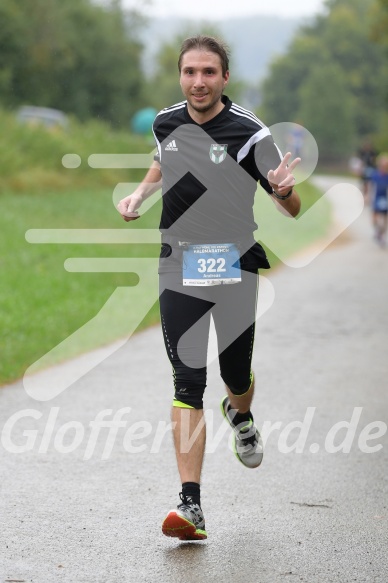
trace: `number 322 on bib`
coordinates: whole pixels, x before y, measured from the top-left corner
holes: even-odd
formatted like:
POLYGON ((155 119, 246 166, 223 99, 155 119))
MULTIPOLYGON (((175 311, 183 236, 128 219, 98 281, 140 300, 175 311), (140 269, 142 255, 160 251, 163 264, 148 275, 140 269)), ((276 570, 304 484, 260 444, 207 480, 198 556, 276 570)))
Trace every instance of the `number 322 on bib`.
POLYGON ((202 244, 190 245, 183 251, 183 268, 182 273, 184 286, 204 286, 239 283, 241 280, 240 257, 239 252, 235 244, 229 243, 224 244, 202 244))

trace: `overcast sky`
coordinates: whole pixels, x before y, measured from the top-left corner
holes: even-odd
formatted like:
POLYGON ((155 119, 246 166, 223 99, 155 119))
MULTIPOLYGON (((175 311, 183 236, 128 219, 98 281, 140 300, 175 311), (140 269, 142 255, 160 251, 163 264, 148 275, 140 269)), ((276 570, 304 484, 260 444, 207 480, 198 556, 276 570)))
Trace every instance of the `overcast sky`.
POLYGON ((231 18, 230 17, 266 14, 288 17, 293 16, 311 16, 322 11, 324 4, 324 0, 207 0, 148 0, 123 0, 123 6, 130 8, 143 5, 143 9, 146 15, 160 17, 179 16, 201 20, 231 18), (145 8, 148 2, 149 6, 145 8))

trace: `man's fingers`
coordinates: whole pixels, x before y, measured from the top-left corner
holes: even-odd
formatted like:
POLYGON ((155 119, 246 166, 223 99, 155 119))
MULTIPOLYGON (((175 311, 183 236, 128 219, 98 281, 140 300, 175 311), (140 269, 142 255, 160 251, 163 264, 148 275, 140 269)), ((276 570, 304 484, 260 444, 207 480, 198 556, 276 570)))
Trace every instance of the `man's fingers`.
POLYGON ((299 157, 297 158, 295 158, 290 164, 288 168, 288 169, 291 173, 293 169, 301 162, 301 158, 299 157))
POLYGON ((281 162, 279 166, 279 168, 286 168, 289 160, 291 157, 292 156, 291 152, 287 152, 284 156, 282 161, 281 162))
POLYGON ((283 188, 287 187, 290 188, 294 186, 295 185, 295 181, 294 177, 289 176, 289 177, 280 183, 279 182, 278 188, 283 188))
POLYGON ((120 201, 116 207, 119 212, 123 218, 126 222, 140 218, 138 211, 129 209, 128 206, 128 202, 122 201, 120 201))
POLYGON ((267 175, 268 181, 274 184, 278 184, 279 187, 292 187, 295 183, 295 179, 292 174, 292 170, 301 162, 301 157, 295 158, 288 166, 288 163, 292 155, 291 152, 287 152, 276 170, 270 170, 267 175))
MULTIPOLYGON (((287 152, 281 161, 278 167, 274 170, 270 170, 267 176, 268 179, 271 172, 271 177, 274 178, 279 174, 283 173, 288 170, 289 170, 288 163, 288 162, 292 155, 291 152, 287 152)), ((295 167, 291 165, 296 161, 294 161, 290 166, 295 167)), ((299 160, 301 159, 296 159, 299 160)))

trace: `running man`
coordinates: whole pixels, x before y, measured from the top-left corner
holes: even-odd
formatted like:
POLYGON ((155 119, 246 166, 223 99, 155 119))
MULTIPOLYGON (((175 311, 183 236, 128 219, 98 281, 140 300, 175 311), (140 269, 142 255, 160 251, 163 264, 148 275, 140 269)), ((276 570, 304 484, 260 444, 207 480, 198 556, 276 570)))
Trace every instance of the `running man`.
POLYGON ((370 175, 372 202, 371 200, 372 212, 372 217, 374 232, 374 237, 376 241, 381 247, 385 247, 386 242, 388 207, 388 154, 381 154, 377 159, 377 167, 370 175))
POLYGON ((372 142, 368 139, 366 139, 361 147, 358 151, 358 158, 361 162, 361 180, 362 190, 366 203, 370 204, 370 195, 371 177, 376 168, 376 161, 378 154, 377 150, 373 147, 372 142))
POLYGON ((199 540, 207 538, 200 494, 201 471, 204 457, 206 432, 203 410, 203 397, 206 385, 206 359, 210 320, 212 316, 217 334, 220 374, 225 384, 226 393, 220 409, 234 431, 234 450, 239 461, 248 468, 258 468, 263 458, 262 441, 251 412, 254 384, 251 362, 255 328, 258 269, 270 268, 264 249, 252 238, 256 227, 252 209, 258 181, 282 212, 294 218, 300 211, 300 199, 294 188, 295 181, 292 171, 301 159, 290 160, 291 154, 281 155, 268 129, 254 114, 231 101, 223 92, 230 78, 228 52, 223 43, 211 37, 199 35, 183 41, 178 62, 181 89, 186 100, 162 110, 156 117, 153 126, 158 153, 144 180, 132 194, 119 202, 118 209, 125 221, 139 219, 138 209, 144 200, 162 187, 163 204, 160 225, 162 243, 159 267, 161 321, 167 354, 173 369, 174 395, 172 408, 173 434, 178 469, 182 485, 180 504, 165 517, 162 527, 163 534, 185 540, 199 540))

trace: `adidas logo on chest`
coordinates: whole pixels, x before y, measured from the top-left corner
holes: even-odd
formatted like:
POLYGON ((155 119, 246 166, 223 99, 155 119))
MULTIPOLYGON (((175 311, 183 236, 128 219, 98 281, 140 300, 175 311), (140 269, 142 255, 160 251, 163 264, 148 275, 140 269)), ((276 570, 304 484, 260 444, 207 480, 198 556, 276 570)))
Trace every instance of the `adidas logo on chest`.
POLYGON ((176 142, 175 140, 171 140, 173 141, 169 142, 165 148, 165 151, 178 151, 178 146, 177 148, 176 142))

